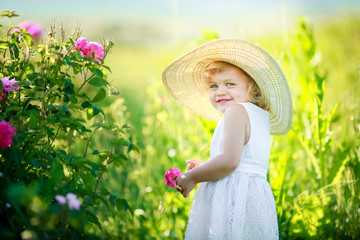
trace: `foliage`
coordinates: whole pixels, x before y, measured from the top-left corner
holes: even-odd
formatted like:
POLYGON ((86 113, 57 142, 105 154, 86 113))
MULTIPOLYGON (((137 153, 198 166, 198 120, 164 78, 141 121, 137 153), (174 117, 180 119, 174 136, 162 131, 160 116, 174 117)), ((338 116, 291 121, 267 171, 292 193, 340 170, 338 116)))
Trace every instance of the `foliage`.
POLYGON ((290 37, 288 44, 282 55, 282 63, 289 73, 288 78, 293 80, 292 85, 293 89, 300 89, 300 91, 294 91, 294 116, 292 131, 285 137, 276 137, 272 153, 273 166, 276 170, 276 175, 270 179, 275 192, 279 214, 279 224, 282 237, 286 239, 359 239, 359 233, 357 229, 360 219, 358 212, 360 201, 359 194, 360 184, 358 179, 360 166, 359 159, 359 138, 357 126, 360 119, 353 118, 350 126, 356 135, 356 139, 342 138, 338 126, 342 124, 339 109, 340 102, 335 103, 332 107, 326 109, 324 102, 324 97, 326 93, 326 82, 328 75, 321 65, 321 56, 314 38, 313 31, 304 19, 300 19, 296 29, 290 37))
MULTIPOLYGON (((60 25, 59 38, 57 38, 57 30, 53 24, 46 40, 36 41, 26 29, 13 26, 6 28, 1 27, 0 52, 0 78, 8 77, 16 79, 19 90, 5 92, 0 103, 0 121, 5 121, 15 128, 17 134, 9 148, 0 149, 0 181, 1 189, 0 212, 3 219, 0 228, 0 235, 5 239, 25 238, 30 239, 102 239, 102 235, 96 233, 98 228, 101 232, 104 224, 98 220, 98 216, 105 215, 113 211, 120 215, 132 217, 126 213, 132 209, 126 200, 110 192, 103 183, 110 168, 124 166, 129 159, 129 152, 137 148, 132 142, 127 132, 128 126, 125 121, 120 125, 113 124, 108 120, 101 104, 106 101, 108 92, 113 92, 113 87, 106 78, 111 69, 104 64, 104 59, 92 59, 97 56, 82 56, 75 46, 75 41, 81 36, 78 29, 69 37, 60 25), (55 195, 72 196, 73 201, 80 201, 82 207, 72 207, 55 200, 55 195), (107 139, 100 145, 94 143, 95 135, 107 134, 107 139), (97 212, 100 204, 106 206, 100 214, 97 212)), ((112 42, 103 41, 105 57, 112 46, 112 42)))

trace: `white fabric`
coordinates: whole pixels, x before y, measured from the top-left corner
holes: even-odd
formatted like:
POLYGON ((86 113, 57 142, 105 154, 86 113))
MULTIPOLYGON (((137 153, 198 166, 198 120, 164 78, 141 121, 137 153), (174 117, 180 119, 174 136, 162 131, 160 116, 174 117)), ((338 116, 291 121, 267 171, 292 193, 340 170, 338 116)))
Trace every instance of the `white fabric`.
MULTIPOLYGON (((279 239, 277 218, 274 198, 269 184, 266 179, 270 150, 270 126, 269 113, 262 109, 251 103, 238 103, 243 105, 249 116, 251 129, 249 141, 244 147, 239 166, 233 173, 217 181, 200 183, 194 198, 187 226, 185 240, 195 240, 212 239, 217 240, 224 239, 229 240, 233 239, 246 240, 251 240, 255 239, 268 240, 279 239)), ((212 139, 210 151, 210 158, 222 153, 223 146, 224 130, 223 120, 221 119, 216 128, 212 139)))

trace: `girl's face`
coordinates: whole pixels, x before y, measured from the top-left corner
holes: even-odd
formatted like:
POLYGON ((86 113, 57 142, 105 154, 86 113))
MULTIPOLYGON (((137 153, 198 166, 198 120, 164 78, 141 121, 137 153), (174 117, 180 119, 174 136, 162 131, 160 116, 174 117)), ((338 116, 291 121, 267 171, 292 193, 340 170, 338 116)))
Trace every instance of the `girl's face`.
POLYGON ((235 102, 249 102, 248 89, 249 79, 242 71, 242 70, 234 66, 228 66, 221 72, 214 74, 212 78, 208 80, 209 92, 209 96, 211 104, 218 110, 223 113, 225 112, 226 108, 235 102))

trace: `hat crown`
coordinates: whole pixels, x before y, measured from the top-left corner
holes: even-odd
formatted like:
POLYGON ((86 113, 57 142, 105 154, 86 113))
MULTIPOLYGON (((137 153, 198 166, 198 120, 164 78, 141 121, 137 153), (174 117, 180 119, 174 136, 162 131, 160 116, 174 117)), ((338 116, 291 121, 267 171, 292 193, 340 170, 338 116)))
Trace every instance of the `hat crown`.
POLYGON ((278 135, 286 134, 290 130, 292 122, 292 99, 290 90, 285 76, 279 65, 273 57, 265 50, 259 46, 247 40, 235 39, 219 39, 204 44, 188 52, 171 63, 167 66, 162 75, 163 83, 168 92, 179 102, 197 114, 210 120, 217 121, 221 118, 222 114, 214 108, 209 101, 207 92, 205 91, 206 85, 202 77, 205 67, 212 62, 217 61, 222 61, 227 62, 239 67, 251 76, 258 85, 265 99, 269 104, 271 134, 278 135))

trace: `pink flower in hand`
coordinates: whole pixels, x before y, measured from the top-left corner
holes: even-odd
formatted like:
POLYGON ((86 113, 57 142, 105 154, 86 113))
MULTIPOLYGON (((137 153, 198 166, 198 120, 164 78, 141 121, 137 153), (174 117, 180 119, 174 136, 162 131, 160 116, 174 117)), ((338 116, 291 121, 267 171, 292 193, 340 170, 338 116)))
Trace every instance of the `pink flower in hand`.
POLYGON ((177 168, 171 168, 165 173, 165 177, 164 180, 167 185, 171 187, 176 187, 176 183, 175 179, 179 176, 181 175, 181 173, 179 169, 177 168))
POLYGON ((0 148, 8 148, 12 143, 12 136, 17 134, 14 128, 9 124, 5 121, 0 121, 0 148))
POLYGON ((11 80, 9 80, 9 77, 3 77, 5 78, 0 78, 1 82, 2 80, 3 86, 3 90, 6 91, 15 91, 19 89, 21 87, 19 86, 14 86, 16 87, 12 86, 19 82, 20 81, 15 81, 15 78, 14 78, 11 80))
MULTIPOLYGON (((42 34, 42 29, 40 25, 39 24, 28 21, 25 21, 19 24, 18 25, 19 28, 25 28, 27 32, 31 34, 35 40, 39 38, 42 34)), ((17 29, 15 29, 14 32, 19 32, 19 30, 17 29)))

